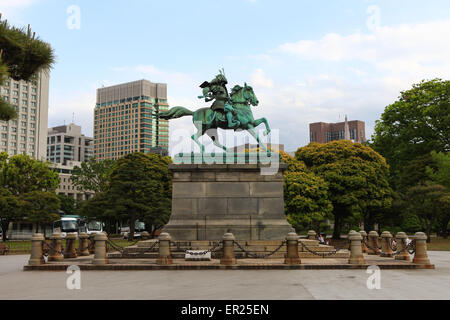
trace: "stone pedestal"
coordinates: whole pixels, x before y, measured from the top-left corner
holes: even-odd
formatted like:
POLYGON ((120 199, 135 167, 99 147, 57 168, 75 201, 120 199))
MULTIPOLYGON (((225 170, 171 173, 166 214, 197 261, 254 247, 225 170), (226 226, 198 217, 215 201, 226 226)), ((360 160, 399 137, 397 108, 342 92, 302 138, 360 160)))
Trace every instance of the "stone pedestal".
POLYGON ((45 240, 44 235, 40 233, 36 233, 32 235, 31 242, 31 253, 30 258, 28 264, 31 266, 40 265, 45 263, 43 256, 43 244, 45 240))
POLYGON ((223 251, 223 255, 220 261, 220 264, 227 265, 232 265, 236 264, 236 262, 234 250, 234 244, 235 238, 233 234, 231 233, 227 233, 223 235, 222 240, 223 251))
POLYGON ((294 232, 290 232, 286 237, 286 247, 287 245, 286 255, 284 263, 289 265, 296 264, 301 264, 301 259, 299 258, 298 249, 298 235, 294 232))
POLYGON ((366 264, 362 251, 362 235, 359 233, 354 231, 349 233, 348 238, 350 242, 350 253, 349 264, 353 264, 362 265, 366 264))
POLYGON ((169 221, 162 231, 170 234, 173 240, 217 240, 222 238, 223 234, 231 231, 237 240, 283 240, 286 234, 293 231, 292 227, 286 220, 284 210, 283 187, 283 178, 282 173, 288 166, 280 163, 278 172, 271 175, 263 175, 261 169, 266 165, 260 164, 170 164, 169 168, 173 174, 172 214, 169 221))
POLYGON ((76 258, 77 256, 75 242, 77 238, 77 234, 75 233, 68 233, 66 236, 66 247, 64 253, 64 257, 65 259, 70 258, 76 258))
POLYGON ((51 247, 48 258, 48 261, 61 261, 65 258, 64 257, 62 253, 62 237, 60 233, 55 233, 50 237, 51 241, 51 247))
POLYGON ((414 238, 416 243, 416 247, 415 254, 413 259, 413 263, 429 265, 430 261, 427 254, 427 247, 426 243, 427 237, 425 233, 421 232, 417 232, 414 238))

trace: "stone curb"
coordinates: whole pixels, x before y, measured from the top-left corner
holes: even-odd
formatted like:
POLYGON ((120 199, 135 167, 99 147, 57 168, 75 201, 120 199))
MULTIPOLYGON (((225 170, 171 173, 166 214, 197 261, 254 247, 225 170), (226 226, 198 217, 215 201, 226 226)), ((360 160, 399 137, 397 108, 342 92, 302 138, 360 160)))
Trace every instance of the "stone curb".
MULTIPOLYGON (((258 264, 234 265, 227 265, 189 264, 155 265, 147 264, 109 264, 105 265, 79 264, 78 266, 81 270, 92 271, 97 270, 110 271, 143 270, 326 270, 359 269, 365 269, 372 265, 376 265, 381 269, 387 270, 392 269, 436 269, 433 264, 428 265, 414 264, 378 264, 352 265, 348 264, 332 265, 320 265, 302 264, 298 265, 270 264, 262 265, 258 264)), ((24 266, 24 271, 66 271, 70 264, 45 264, 43 265, 30 266, 28 265, 24 266)))

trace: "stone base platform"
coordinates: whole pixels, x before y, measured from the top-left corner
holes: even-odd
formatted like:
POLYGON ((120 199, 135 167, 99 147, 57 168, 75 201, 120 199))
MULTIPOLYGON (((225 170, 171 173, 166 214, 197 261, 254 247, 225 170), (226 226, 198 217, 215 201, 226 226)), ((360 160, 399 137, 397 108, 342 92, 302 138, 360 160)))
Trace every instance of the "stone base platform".
POLYGON ((236 265, 229 266, 221 265, 219 259, 214 259, 211 261, 185 261, 181 259, 173 259, 173 265, 160 265, 156 264, 156 259, 111 259, 107 265, 95 265, 91 264, 92 256, 65 260, 60 262, 53 262, 37 266, 24 266, 24 271, 66 271, 70 265, 76 265, 82 270, 124 271, 125 270, 231 270, 270 270, 274 269, 283 270, 301 270, 324 269, 330 270, 337 269, 367 269, 368 266, 376 265, 381 269, 434 269, 435 265, 423 265, 381 257, 365 255, 366 265, 352 265, 348 264, 348 259, 337 258, 331 259, 302 259, 301 265, 288 265, 284 264, 284 259, 238 259, 236 265))
POLYGON ((287 222, 284 210, 283 185, 283 171, 287 168, 287 164, 277 163, 276 169, 265 171, 271 167, 260 163, 248 164, 170 164, 169 168, 173 174, 172 203, 170 220, 162 231, 170 234, 173 240, 177 241, 204 240, 217 240, 222 238, 223 234, 231 231, 237 240, 273 240, 284 239, 286 234, 293 231, 292 226, 287 222))

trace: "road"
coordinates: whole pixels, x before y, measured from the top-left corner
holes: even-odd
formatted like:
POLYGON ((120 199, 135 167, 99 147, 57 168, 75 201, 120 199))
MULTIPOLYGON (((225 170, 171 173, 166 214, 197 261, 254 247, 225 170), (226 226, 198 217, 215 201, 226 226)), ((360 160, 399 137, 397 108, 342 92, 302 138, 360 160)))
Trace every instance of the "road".
POLYGON ((27 263, 29 255, 0 256, 0 300, 9 299, 188 299, 200 300, 217 299, 223 300, 244 299, 254 300, 267 299, 436 299, 450 299, 450 252, 429 252, 430 261, 436 265, 436 270, 381 270, 380 289, 368 289, 366 283, 370 275, 364 270, 230 270, 144 271, 81 271, 81 289, 68 290, 65 283, 70 275, 65 272, 22 271, 23 265, 27 263))

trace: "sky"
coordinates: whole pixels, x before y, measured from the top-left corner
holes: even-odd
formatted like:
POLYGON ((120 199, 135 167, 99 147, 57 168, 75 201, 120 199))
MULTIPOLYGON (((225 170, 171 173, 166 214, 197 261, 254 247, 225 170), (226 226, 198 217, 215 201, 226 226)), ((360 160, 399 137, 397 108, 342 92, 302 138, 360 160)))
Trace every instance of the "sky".
MULTIPOLYGON (((94 0, 0 0, 0 13, 14 26, 30 25, 41 39, 51 44, 55 51, 56 62, 51 72, 49 111, 49 127, 72 122, 81 125, 84 135, 93 136, 93 114, 97 88, 140 79, 168 83, 168 105, 186 107, 192 110, 207 106, 204 101, 197 98, 201 93, 199 86, 204 80, 210 80, 224 67, 230 89, 233 85, 246 83, 252 86, 260 104, 253 108, 254 118, 266 117, 273 131, 264 141, 281 142, 289 152, 309 143, 309 122, 342 122, 346 114, 349 120, 363 120, 366 125, 366 137, 370 138, 374 131, 375 121, 379 119, 385 107, 397 100, 401 92, 424 79, 450 79, 450 0, 349 0, 343 1, 307 0, 177 0, 94 0)), ((170 121, 170 153, 192 150, 189 136, 194 132, 191 116, 170 121)), ((228 146, 252 139, 244 131, 224 142, 228 146)), ((230 136, 222 132, 221 140, 230 136)), ((206 150, 212 151, 214 147, 209 144, 206 150)), ((202 141, 209 143, 209 138, 205 137, 202 141)))

